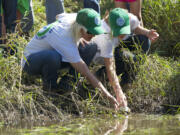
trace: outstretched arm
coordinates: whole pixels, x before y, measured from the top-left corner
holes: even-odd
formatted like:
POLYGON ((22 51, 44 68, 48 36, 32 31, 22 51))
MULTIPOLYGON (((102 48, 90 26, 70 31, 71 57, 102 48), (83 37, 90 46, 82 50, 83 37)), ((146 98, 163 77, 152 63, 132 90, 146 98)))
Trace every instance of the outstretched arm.
POLYGON ((119 80, 116 73, 115 69, 115 65, 114 58, 104 58, 106 69, 109 81, 110 81, 111 86, 112 86, 114 91, 116 95, 117 100, 120 105, 120 106, 127 107, 127 102, 126 97, 123 92, 119 83, 119 80))
POLYGON ((97 79, 90 71, 87 66, 83 61, 81 61, 77 63, 71 63, 72 66, 79 72, 84 76, 87 77, 87 78, 93 86, 94 88, 98 88, 103 95, 107 97, 110 102, 114 105, 116 111, 118 109, 119 105, 119 104, 116 99, 116 98, 111 95, 106 89, 100 81, 98 80, 97 79))
POLYGON ((159 35, 156 31, 157 30, 152 29, 150 30, 145 28, 141 26, 139 26, 134 30, 135 34, 139 34, 147 36, 151 41, 152 42, 154 42, 158 39, 159 35))

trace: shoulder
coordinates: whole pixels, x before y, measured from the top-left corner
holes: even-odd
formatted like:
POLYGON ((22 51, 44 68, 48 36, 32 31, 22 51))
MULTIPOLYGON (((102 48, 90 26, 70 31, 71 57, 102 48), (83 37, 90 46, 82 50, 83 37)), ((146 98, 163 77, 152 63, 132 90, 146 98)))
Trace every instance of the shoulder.
POLYGON ((140 25, 140 22, 136 16, 131 13, 127 13, 129 14, 130 24, 132 30, 136 28, 140 25))
POLYGON ((128 13, 129 15, 129 17, 131 25, 134 24, 132 22, 136 23, 140 21, 138 20, 137 16, 133 15, 132 13, 128 13))

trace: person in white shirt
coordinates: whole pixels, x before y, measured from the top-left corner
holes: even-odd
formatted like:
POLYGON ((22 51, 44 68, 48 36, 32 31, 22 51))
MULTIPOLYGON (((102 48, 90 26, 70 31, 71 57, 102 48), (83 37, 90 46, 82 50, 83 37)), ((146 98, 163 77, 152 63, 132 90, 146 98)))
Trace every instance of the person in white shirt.
MULTIPOLYGON (((150 49, 151 43, 156 41, 158 37, 158 33, 154 30, 149 30, 145 28, 140 25, 140 22, 136 16, 132 14, 127 12, 127 11, 120 8, 116 8, 116 10, 119 10, 120 14, 122 11, 122 13, 126 12, 128 16, 129 20, 129 34, 124 34, 122 38, 123 39, 120 39, 111 35, 111 29, 108 21, 109 15, 106 15, 105 19, 102 20, 102 25, 106 32, 110 34, 105 34, 99 35, 92 39, 94 42, 98 47, 99 53, 97 53, 93 61, 96 63, 103 63, 103 57, 112 57, 114 54, 115 59, 116 71, 117 75, 118 75, 122 74, 121 79, 121 84, 123 84, 127 83, 132 79, 129 74, 129 71, 132 66, 128 64, 127 60, 123 60, 126 59, 131 59, 135 61, 137 61, 137 57, 134 53, 128 52, 131 51, 137 50, 137 48, 141 48, 139 49, 144 53, 148 53, 149 49, 150 49), (124 49, 122 52, 122 48, 126 48, 129 50, 129 51, 125 51, 124 49)), ((104 66, 103 68, 99 70, 100 72, 100 70, 104 71, 104 66)))
POLYGON ((57 80, 58 76, 57 72, 61 67, 62 63, 70 63, 72 67, 73 67, 90 81, 93 87, 98 88, 103 95, 113 104, 117 111, 121 106, 120 102, 113 96, 109 93, 103 85, 90 71, 85 63, 81 58, 79 54, 78 47, 79 38, 83 38, 89 42, 94 35, 98 35, 104 33, 104 31, 101 26, 100 16, 95 10, 86 8, 81 10, 76 14, 62 14, 64 15, 63 19, 59 19, 59 20, 53 23, 48 25, 41 29, 39 31, 27 45, 24 52, 25 58, 22 62, 23 70, 30 75, 42 75, 43 83, 43 88, 46 90, 53 90, 58 88, 57 80))
MULTIPOLYGON (((122 103, 122 107, 123 105, 127 106, 127 102, 126 97, 123 92, 119 83, 119 79, 118 79, 117 75, 124 73, 124 74, 125 82, 126 80, 127 75, 125 71, 126 71, 126 66, 123 65, 124 60, 124 57, 130 59, 132 58, 135 62, 136 60, 136 55, 130 52, 136 49, 135 44, 139 45, 142 50, 142 52, 147 53, 149 50, 151 42, 157 40, 158 36, 159 36, 157 32, 154 30, 149 30, 145 28, 140 25, 140 21, 137 18, 137 17, 123 9, 119 8, 114 8, 110 13, 105 19, 100 22, 102 22, 102 26, 105 30, 105 34, 98 35, 93 38, 90 44, 92 44, 97 47, 96 53, 95 54, 93 58, 93 62, 96 64, 100 64, 105 65, 107 75, 111 85, 116 93, 116 97, 119 103, 122 103), (121 51, 122 46, 130 50, 131 51, 121 51), (138 35, 132 35, 132 33, 136 34, 138 35)), ((93 45, 87 45, 83 47, 82 46, 79 46, 79 51, 82 58, 85 57, 89 57, 85 55, 88 51, 87 47, 91 46, 93 45)), ((104 66, 103 68, 100 69, 104 69, 104 66)))

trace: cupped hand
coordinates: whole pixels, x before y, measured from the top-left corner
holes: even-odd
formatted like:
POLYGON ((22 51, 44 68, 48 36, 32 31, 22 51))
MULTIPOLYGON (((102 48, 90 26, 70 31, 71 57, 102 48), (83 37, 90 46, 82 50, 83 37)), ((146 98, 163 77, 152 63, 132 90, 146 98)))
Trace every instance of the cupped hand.
POLYGON ((125 95, 122 90, 123 89, 117 89, 116 92, 116 97, 117 101, 121 107, 126 107, 127 105, 127 99, 125 95))
POLYGON ((119 108, 119 104, 115 97, 111 96, 108 97, 108 98, 112 105, 114 106, 116 112, 119 108))
POLYGON ((156 31, 157 30, 151 29, 148 33, 148 37, 151 41, 152 43, 156 41, 158 39, 159 35, 156 31))
POLYGON ((123 107, 125 112, 128 107, 127 104, 127 100, 125 95, 123 93, 123 95, 120 99, 119 97, 116 101, 116 98, 112 97, 111 96, 110 101, 114 106, 115 110, 117 113, 120 109, 122 112, 122 109, 123 107))

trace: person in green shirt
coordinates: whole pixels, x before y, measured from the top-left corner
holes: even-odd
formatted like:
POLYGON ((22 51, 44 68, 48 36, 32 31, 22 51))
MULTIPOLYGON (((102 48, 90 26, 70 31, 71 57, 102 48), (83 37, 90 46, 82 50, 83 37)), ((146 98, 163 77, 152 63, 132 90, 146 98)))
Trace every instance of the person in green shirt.
POLYGON ((20 34, 24 34, 24 35, 28 36, 28 32, 31 30, 34 23, 33 11, 32 6, 32 0, 18 0, 17 7, 17 20, 20 20, 20 26, 19 24, 20 28, 20 34))

